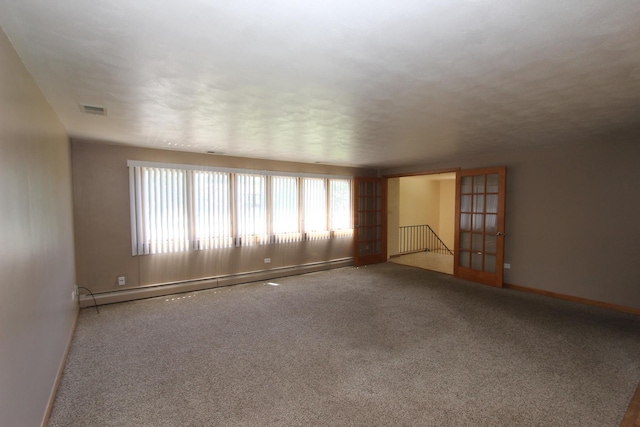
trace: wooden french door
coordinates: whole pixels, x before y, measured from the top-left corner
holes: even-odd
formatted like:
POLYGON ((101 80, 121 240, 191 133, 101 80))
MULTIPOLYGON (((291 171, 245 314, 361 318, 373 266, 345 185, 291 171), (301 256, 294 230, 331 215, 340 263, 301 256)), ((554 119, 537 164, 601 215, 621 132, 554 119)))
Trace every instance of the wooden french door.
POLYGON ((386 229, 387 225, 386 212, 386 196, 387 186, 386 178, 354 178, 354 247, 353 251, 354 265, 361 265, 386 262, 387 258, 387 244, 386 229))
POLYGON ((456 175, 456 202, 454 275, 461 278, 502 288, 503 278, 504 245, 505 189, 506 171, 505 166, 485 169, 458 171, 456 175))

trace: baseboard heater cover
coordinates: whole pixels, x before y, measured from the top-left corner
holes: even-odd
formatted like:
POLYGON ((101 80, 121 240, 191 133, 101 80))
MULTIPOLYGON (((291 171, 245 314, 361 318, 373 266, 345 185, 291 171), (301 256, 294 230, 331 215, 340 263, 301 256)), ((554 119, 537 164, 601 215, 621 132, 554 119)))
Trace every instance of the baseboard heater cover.
MULTIPOLYGON (((173 294, 197 291, 226 286, 272 279, 276 278, 322 271, 351 266, 353 265, 353 258, 346 258, 322 262, 243 273, 200 279, 179 282, 148 285, 132 289, 95 294, 96 304, 102 305, 136 300, 141 299, 164 296, 173 294)), ((79 301, 81 309, 95 305, 92 297, 84 294, 79 301)))

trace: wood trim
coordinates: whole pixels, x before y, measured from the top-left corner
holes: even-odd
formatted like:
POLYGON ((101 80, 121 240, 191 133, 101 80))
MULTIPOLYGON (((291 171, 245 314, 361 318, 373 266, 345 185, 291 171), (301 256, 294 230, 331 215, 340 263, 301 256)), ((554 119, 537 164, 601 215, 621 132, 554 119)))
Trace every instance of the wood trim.
POLYGON ((631 314, 640 315, 640 309, 593 300, 560 293, 533 288, 505 283, 503 287, 505 288, 552 297, 565 300, 614 310, 631 314))
POLYGON ((627 410, 619 427, 640 427, 640 382, 637 387, 634 395, 631 400, 627 410))
POLYGON ((77 305, 75 312, 73 323, 68 337, 64 353, 59 365, 57 373, 42 420, 41 427, 46 427, 48 423, 51 412, 55 399, 56 394, 59 386, 70 349, 78 321, 80 309, 77 305))
POLYGON ((396 178, 407 177, 418 176, 438 174, 445 173, 454 173, 459 171, 462 169, 459 167, 455 168, 441 169, 440 170, 424 171, 408 173, 394 174, 386 175, 382 175, 383 178, 396 178))

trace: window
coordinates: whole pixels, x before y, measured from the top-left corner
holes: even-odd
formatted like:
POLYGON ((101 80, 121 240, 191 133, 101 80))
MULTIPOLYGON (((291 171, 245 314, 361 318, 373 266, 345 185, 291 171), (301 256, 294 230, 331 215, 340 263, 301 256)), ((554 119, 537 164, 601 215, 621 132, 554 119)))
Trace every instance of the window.
POLYGON ((237 229, 237 246, 245 245, 251 245, 255 243, 267 243, 268 239, 267 230, 266 205, 266 176, 260 175, 236 174, 236 207, 237 229))
POLYGON ((329 233, 327 221, 327 197, 326 180, 321 178, 303 178, 304 186, 304 230, 307 239, 318 239, 327 237, 329 233))
POLYGON ((299 219, 298 178, 294 177, 273 176, 271 179, 271 220, 274 243, 297 241, 301 238, 299 219))
POLYGON ((339 237, 346 236, 350 236, 353 234, 351 202, 352 198, 351 191, 351 180, 345 179, 330 179, 330 228, 334 235, 339 237))
POLYGON ((229 247, 233 242, 231 230, 230 201, 230 177, 228 173, 205 171, 193 171, 193 201, 194 235, 194 249, 203 249, 229 247))
POLYGON ((169 165, 129 161, 130 177, 132 254, 137 255, 195 250, 201 250, 271 243, 280 243, 352 236, 351 179, 343 178, 283 174, 181 165, 169 165))
POLYGON ((132 213, 132 246, 136 254, 148 254, 184 251, 189 249, 189 234, 187 216, 186 183, 186 171, 177 169, 142 167, 133 169, 131 178, 132 196, 136 198, 134 203, 135 209, 132 213))

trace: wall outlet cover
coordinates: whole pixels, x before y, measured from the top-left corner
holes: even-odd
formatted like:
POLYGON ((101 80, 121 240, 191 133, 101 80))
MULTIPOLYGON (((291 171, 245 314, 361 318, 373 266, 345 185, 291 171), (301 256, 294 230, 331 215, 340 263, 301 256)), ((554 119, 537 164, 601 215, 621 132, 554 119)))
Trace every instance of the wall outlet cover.
POLYGON ((271 263, 271 258, 265 258, 264 261, 265 264, 271 263))
POLYGON ((125 285, 126 283, 126 281, 125 276, 119 276, 118 279, 118 285, 121 286, 125 285))

